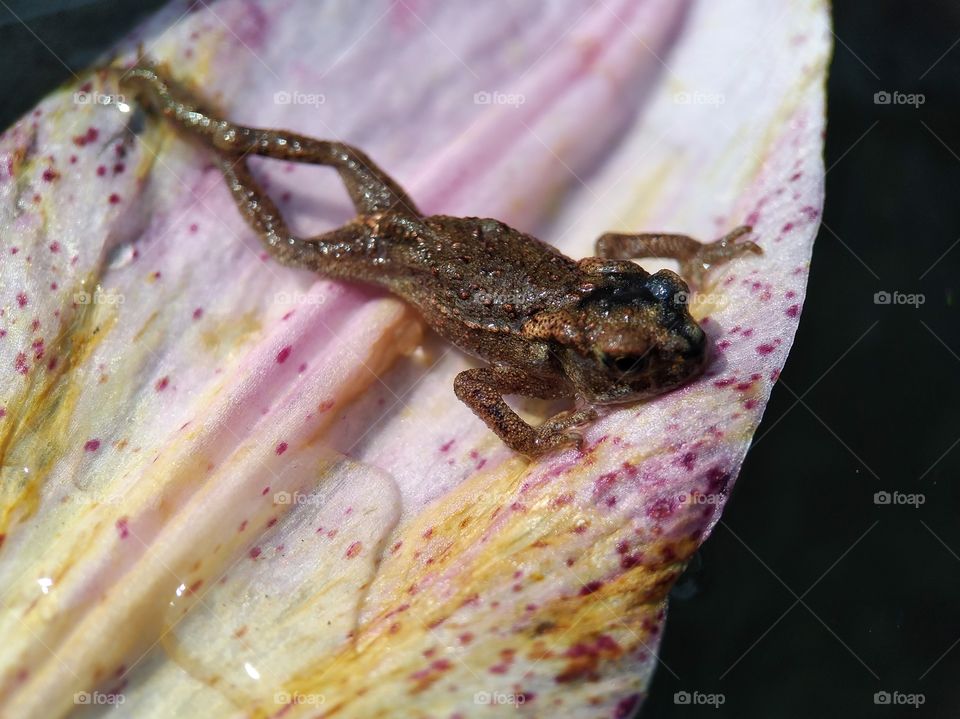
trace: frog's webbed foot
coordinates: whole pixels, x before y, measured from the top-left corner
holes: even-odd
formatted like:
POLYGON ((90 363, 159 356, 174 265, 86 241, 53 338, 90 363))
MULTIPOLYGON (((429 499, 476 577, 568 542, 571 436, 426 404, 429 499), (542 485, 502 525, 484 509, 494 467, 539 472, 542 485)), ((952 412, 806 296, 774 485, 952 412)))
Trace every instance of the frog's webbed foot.
POLYGON ((686 259, 680 258, 681 275, 698 287, 703 286, 703 279, 706 273, 718 265, 723 264, 747 253, 762 254, 762 249, 755 243, 748 240, 737 243, 738 239, 752 232, 752 228, 748 226, 740 226, 716 241, 699 245, 693 255, 686 259))
POLYGON ((647 257, 664 257, 679 260, 682 277, 696 287, 702 287, 705 274, 711 269, 746 253, 762 254, 762 249, 752 241, 737 242, 742 237, 752 232, 751 226, 740 226, 714 242, 702 243, 686 235, 657 233, 626 234, 606 233, 596 240, 596 253, 598 257, 610 259, 635 259, 647 257))
POLYGON ((504 394, 519 394, 547 399, 565 397, 571 394, 564 388, 508 367, 485 367, 465 370, 456 376, 454 387, 457 397, 473 410, 511 449, 531 457, 536 457, 558 448, 571 445, 582 446, 582 436, 569 430, 592 421, 598 414, 591 408, 560 412, 537 427, 533 427, 523 420, 503 399, 504 394))
POLYGON ((582 451, 584 440, 582 433, 567 430, 588 424, 597 418, 598 414, 594 408, 589 407, 576 410, 570 410, 561 412, 546 420, 535 429, 537 436, 537 443, 544 448, 544 452, 557 448, 567 446, 575 446, 582 451))

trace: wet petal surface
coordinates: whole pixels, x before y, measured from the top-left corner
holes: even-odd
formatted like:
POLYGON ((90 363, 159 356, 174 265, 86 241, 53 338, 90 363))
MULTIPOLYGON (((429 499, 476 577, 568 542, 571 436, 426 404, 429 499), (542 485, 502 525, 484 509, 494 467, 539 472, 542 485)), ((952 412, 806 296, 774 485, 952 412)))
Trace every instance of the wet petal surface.
MULTIPOLYGON (((823 84, 829 50, 828 8, 822 3, 701 2, 395 3, 223 2, 208 6, 173 4, 129 39, 199 86, 231 119, 357 143, 395 176, 427 212, 496 216, 581 258, 604 230, 662 229, 711 238, 747 221, 766 253, 722 267, 692 304, 715 349, 703 378, 651 403, 615 410, 588 430, 585 454, 570 450, 531 464, 507 450, 452 394, 452 379, 469 361, 427 333, 402 302, 362 287, 330 282, 270 262, 240 219, 208 155, 152 120, 131 137, 131 115, 94 99, 117 91, 98 75, 51 95, 0 139, 0 587, 0 695, 5 716, 42 717, 116 711, 125 716, 389 716, 472 716, 508 710, 531 716, 626 716, 640 703, 655 663, 669 587, 718 519, 796 330, 823 197, 823 84)), ((317 232, 350 216, 344 194, 328 171, 264 162, 255 167, 299 232, 317 232)))

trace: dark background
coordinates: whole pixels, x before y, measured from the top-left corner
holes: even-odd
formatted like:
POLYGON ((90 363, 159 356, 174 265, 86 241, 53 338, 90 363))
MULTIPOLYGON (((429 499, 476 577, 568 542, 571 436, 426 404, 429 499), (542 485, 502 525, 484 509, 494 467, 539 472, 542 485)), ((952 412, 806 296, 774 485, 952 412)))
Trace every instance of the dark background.
MULTIPOLYGON (((829 86, 827 203, 797 340, 721 522, 674 591, 661 659, 642 718, 715 717, 960 717, 960 528, 958 521, 960 458, 960 332, 956 299, 960 249, 960 5, 954 0, 928 0, 922 3, 887 1, 835 3, 836 50, 829 86), (924 294, 921 307, 874 304, 878 291, 924 294), (874 104, 877 91, 924 94, 922 106, 874 104), (874 693, 923 694, 922 707, 876 705, 874 693), (922 495, 923 506, 875 504, 877 491, 922 495), (676 692, 722 695, 721 707, 676 704, 676 692)), ((0 127, 8 126, 48 91, 90 63, 130 27, 162 3, 82 0, 0 2, 0 127)))
POLYGON ((960 527, 958 523, 960 460, 960 327, 957 304, 960 274, 960 187, 960 2, 945 0, 918 2, 834 2, 835 50, 828 91, 827 196, 823 227, 816 242, 807 296, 796 342, 721 522, 673 595, 661 657, 642 718, 960 717, 960 595, 960 527), (925 294, 922 307, 874 305, 876 291, 925 294), (676 691, 724 694, 721 708, 674 704, 676 691), (875 491, 922 493, 922 507, 874 504, 875 491), (875 92, 924 93, 922 107, 873 104, 875 92), (925 695, 921 708, 873 704, 877 691, 925 695))

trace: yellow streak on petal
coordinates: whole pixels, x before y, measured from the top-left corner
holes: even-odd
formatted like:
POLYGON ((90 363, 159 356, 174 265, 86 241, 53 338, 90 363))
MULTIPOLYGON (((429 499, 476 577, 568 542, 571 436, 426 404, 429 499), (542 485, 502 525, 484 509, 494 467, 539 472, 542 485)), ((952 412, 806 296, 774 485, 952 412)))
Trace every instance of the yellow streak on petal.
MULTIPOLYGON (((30 637, 45 637, 51 630, 58 640, 56 659, 48 654, 23 659, 31 669, 30 680, 5 702, 19 716, 51 716, 64 707, 57 705, 85 687, 95 686, 131 656, 138 656, 160 638, 165 628, 156 619, 164 615, 172 588, 181 580, 189 586, 201 579, 207 587, 241 554, 250 536, 222 530, 241 504, 239 494, 252 494, 252 505, 247 513, 251 527, 262 527, 276 507, 260 498, 261 473, 252 469, 270 461, 285 462, 254 436, 235 449, 226 462, 208 471, 204 450, 209 437, 190 433, 159 454, 158 461, 143 465, 142 474, 126 494, 122 506, 100 505, 74 517, 58 538, 59 546, 69 543, 70 550, 57 555, 58 563, 49 574, 61 580, 56 592, 29 604, 21 620, 30 637), (83 583, 82 568, 126 561, 127 553, 116 552, 116 522, 121 514, 129 519, 131 530, 127 552, 135 553, 121 573, 111 573, 111 580, 91 604, 81 603, 68 608, 49 604, 71 589, 64 578, 83 583), (131 528, 143 519, 163 529, 143 545, 131 528), (71 676, 63 675, 63 666, 77 667, 71 676), (112 630, 124 626, 123 634, 112 630)), ((393 362, 398 353, 409 351, 418 343, 422 325, 411 308, 396 300, 382 299, 372 305, 363 319, 378 330, 377 339, 366 347, 358 365, 337 389, 337 407, 343 407, 360 394, 393 362)), ((306 444, 311 445, 322 436, 337 413, 327 412, 306 444)), ((79 365, 89 356, 93 344, 69 348, 74 362, 79 365)), ((68 403, 54 401, 54 406, 63 405, 61 424, 71 415, 75 397, 68 403)), ((43 436, 25 439, 33 447, 53 440, 43 436)), ((315 465, 318 477, 329 471, 329 460, 315 465)), ((22 638, 39 651, 42 645, 25 634, 22 638)), ((90 322, 72 327, 72 338, 88 336, 76 329, 90 322)), ((218 428, 198 420, 212 434, 218 428)), ((211 404, 218 391, 208 393, 211 404)), ((273 481, 273 490, 284 489, 273 481)), ((185 600, 178 608, 188 608, 185 600)), ((13 689, 9 683, 1 691, 13 689)))
MULTIPOLYGON (((398 535, 403 549, 383 559, 374 585, 389 592, 380 612, 357 631, 355 639, 336 654, 296 675, 283 689, 293 695, 325 695, 324 716, 388 716, 400 695, 409 711, 415 711, 417 696, 450 674, 467 685, 507 656, 531 663, 548 663, 558 682, 577 682, 598 674, 603 663, 656 646, 649 628, 656 627, 666 595, 699 543, 691 536, 655 539, 644 543, 644 563, 621 570, 616 545, 622 537, 622 517, 598 513, 588 500, 557 501, 590 484, 592 460, 589 456, 574 469, 538 488, 528 488, 520 498, 518 489, 528 477, 525 462, 515 457, 489 473, 475 475, 409 524, 398 535), (567 584, 566 595, 547 595, 533 612, 507 595, 495 609, 490 603, 491 593, 514 584, 513 573, 520 566, 537 567, 523 582, 537 584, 549 578, 552 586, 567 584), (444 658, 444 644, 458 644, 456 637, 467 630, 477 637, 452 661, 431 664, 430 658, 444 658), (564 562, 569 556, 577 558, 572 570, 564 562), (525 508, 514 511, 511 506, 518 498, 525 508), (567 651, 580 645, 591 648, 585 652, 567 651)), ((452 710, 441 697, 458 698, 442 691, 424 695, 431 712, 452 710)))
POLYGON ((0 484, 0 534, 7 534, 12 526, 27 519, 36 512, 44 480, 60 458, 68 455, 67 441, 75 442, 69 431, 75 407, 85 384, 84 378, 75 376, 73 370, 83 365, 117 321, 117 309, 109 304, 79 304, 72 318, 63 322, 61 331, 46 349, 45 357, 56 357, 57 363, 52 371, 36 365, 27 377, 27 383, 20 393, 6 403, 10 420, 0 427, 0 467, 8 467, 0 484))

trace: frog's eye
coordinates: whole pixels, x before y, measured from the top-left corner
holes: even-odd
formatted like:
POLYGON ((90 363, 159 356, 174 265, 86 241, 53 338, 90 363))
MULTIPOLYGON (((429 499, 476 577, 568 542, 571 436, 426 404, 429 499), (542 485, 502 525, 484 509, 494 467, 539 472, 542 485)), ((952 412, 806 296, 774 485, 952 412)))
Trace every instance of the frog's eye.
POLYGON ((618 357, 610 356, 605 356, 604 360, 606 365, 623 375, 637 372, 642 370, 646 366, 647 360, 647 353, 640 355, 630 355, 618 357))

